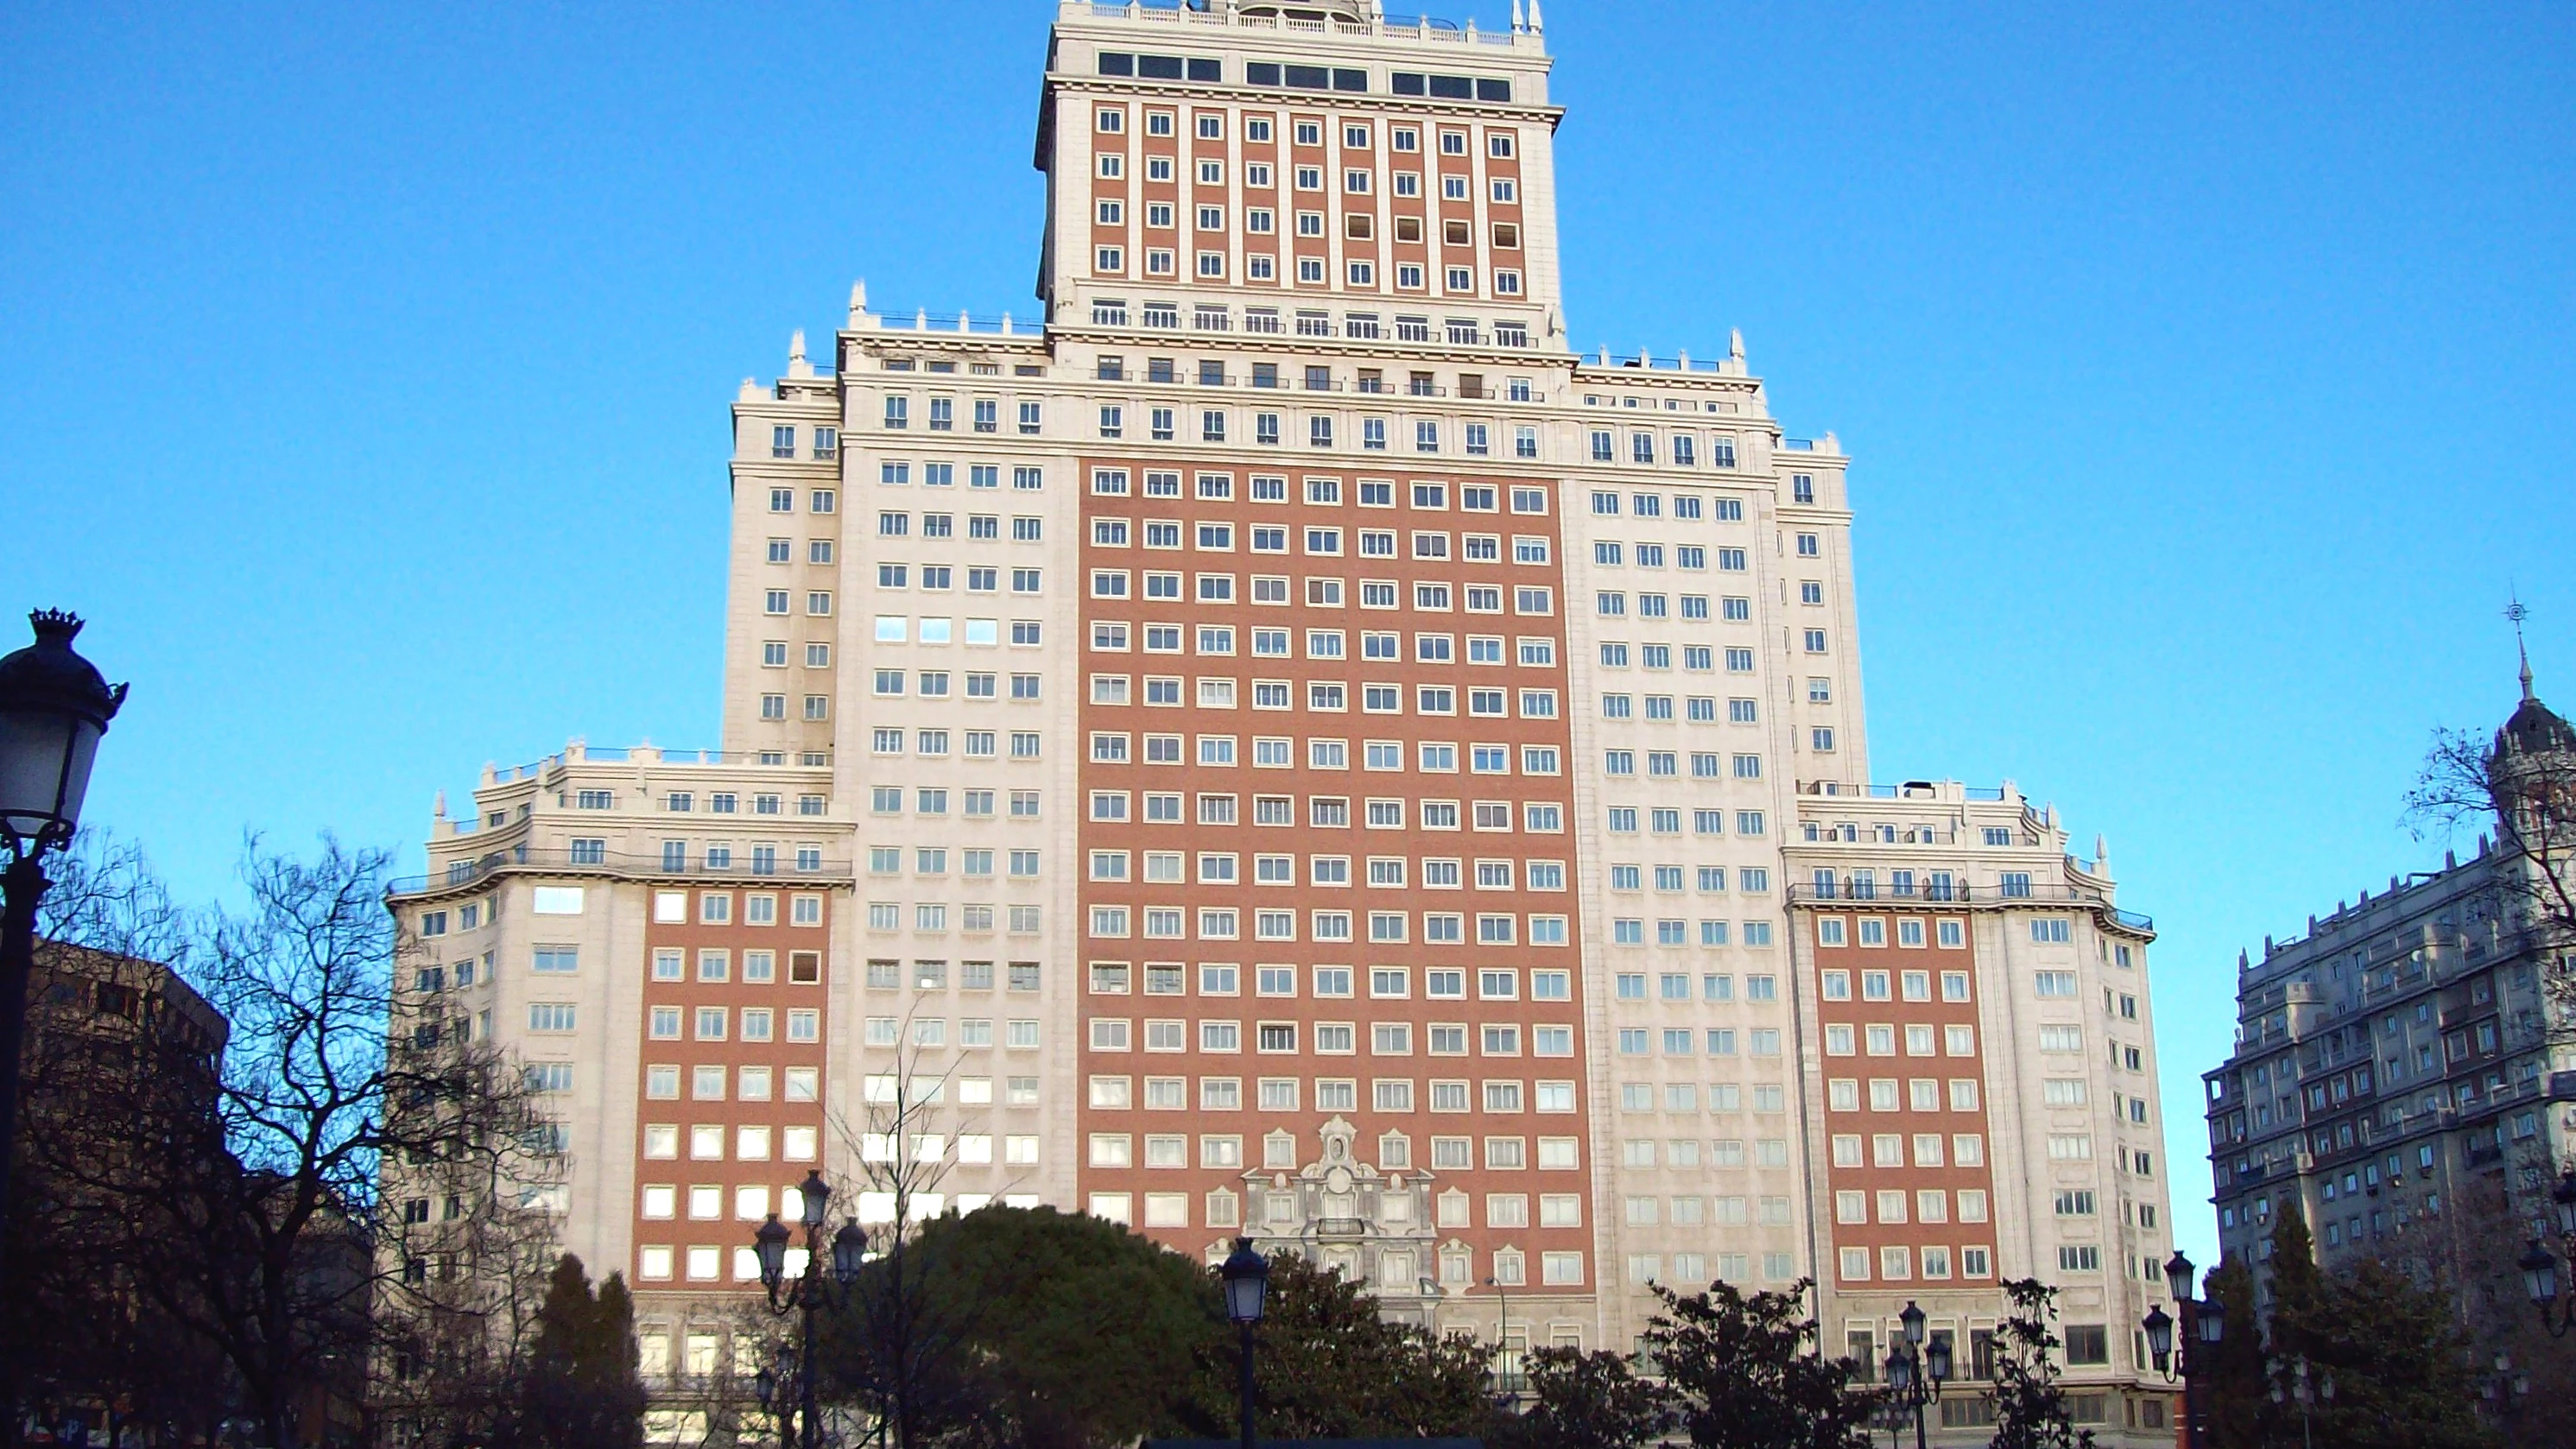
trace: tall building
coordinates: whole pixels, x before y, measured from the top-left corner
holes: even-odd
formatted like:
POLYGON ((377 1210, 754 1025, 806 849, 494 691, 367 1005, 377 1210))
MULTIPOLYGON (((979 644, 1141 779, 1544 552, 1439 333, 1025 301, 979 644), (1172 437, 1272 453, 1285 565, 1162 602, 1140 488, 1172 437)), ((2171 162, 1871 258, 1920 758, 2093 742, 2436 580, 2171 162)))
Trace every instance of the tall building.
POLYGON ((2130 1344, 2164 1246, 2149 1080, 2143 920, 2115 909, 2107 867, 2072 863, 2054 818, 2011 791, 1870 787, 1842 452, 1783 432, 1736 339, 1712 359, 1578 356, 1561 313, 1548 57, 1536 5, 1506 32, 1388 22, 1373 5, 1237 3, 1179 9, 1060 7, 1035 129, 1048 194, 1035 319, 880 314, 858 288, 824 371, 797 338, 784 376, 736 399, 723 751, 584 750, 484 776, 471 812, 437 822, 428 881, 398 907, 472 977, 451 1010, 562 1070, 572 1167, 566 1232, 588 1261, 628 1265, 671 1363, 715 1365, 719 1331, 687 1328, 688 1304, 748 1278, 748 1230, 813 1163, 859 1185, 862 1219, 887 1217, 890 1159, 936 1161, 914 1213, 1026 1199, 1085 1209, 1211 1261, 1240 1233, 1364 1277, 1390 1312, 1495 1338, 1508 1372, 1530 1343, 1629 1344, 1665 1282, 1781 1288, 1813 1275, 1832 1344, 1877 1344, 1910 1298, 1966 1345, 1996 1318, 2002 1277, 2050 1277, 2101 1350, 2075 1368, 2088 1414, 2157 1429, 2165 1403, 2130 1344), (2062 1189, 2087 1204, 2080 1233, 2046 1210, 2062 1189))
POLYGON ((2576 1055, 2568 1052, 2568 981, 2566 793, 2576 778, 2576 730, 2535 696, 2526 662, 2520 703, 2490 743, 2488 773, 2505 796, 2557 797, 2556 826, 2500 819, 2470 860, 2447 854, 2440 869, 2403 876, 2309 920, 2305 936, 2239 956, 2236 1045, 2227 1062, 2204 1075, 2211 1162, 2223 1252, 2251 1267, 2262 1304, 2269 1305, 2275 1230, 2286 1210, 2297 1209, 2309 1226, 2318 1262, 2335 1269, 2378 1257, 2459 1287, 2477 1333, 2497 1326, 2482 1310, 2498 1302, 2517 1328, 2528 1312, 2514 1259, 2529 1237, 2555 1238, 2547 1193, 2576 1148, 2576 1055))

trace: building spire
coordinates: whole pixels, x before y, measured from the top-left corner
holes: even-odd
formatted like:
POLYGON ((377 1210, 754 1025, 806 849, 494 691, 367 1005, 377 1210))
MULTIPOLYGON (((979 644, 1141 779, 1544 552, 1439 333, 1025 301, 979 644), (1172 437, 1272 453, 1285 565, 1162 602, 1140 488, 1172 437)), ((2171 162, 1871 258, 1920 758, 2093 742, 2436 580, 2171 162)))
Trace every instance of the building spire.
POLYGON ((2513 623, 2516 636, 2522 699, 2527 702, 2534 700, 2533 675, 2528 659, 2527 646, 2524 637, 2523 623, 2530 611, 2518 601, 2518 593, 2509 593, 2510 602, 2503 615, 2513 623))

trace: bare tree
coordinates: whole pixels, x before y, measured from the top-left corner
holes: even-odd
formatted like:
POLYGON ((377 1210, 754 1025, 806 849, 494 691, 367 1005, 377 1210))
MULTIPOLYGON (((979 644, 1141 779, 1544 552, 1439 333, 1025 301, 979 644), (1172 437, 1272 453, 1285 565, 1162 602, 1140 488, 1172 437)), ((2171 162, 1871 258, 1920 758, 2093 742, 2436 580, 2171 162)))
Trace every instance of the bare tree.
MULTIPOLYGON (((208 1112, 170 1122, 155 1150, 90 1171, 81 1189, 119 1197, 137 1212, 128 1243, 139 1293, 222 1356, 238 1389, 240 1413, 258 1423, 267 1442, 289 1449, 355 1413, 376 1346, 370 1334, 377 1300, 419 1299, 442 1262, 481 1262, 478 1222, 498 1232, 521 1184, 547 1180, 554 1139, 517 1067, 485 1044, 466 1041, 395 990, 399 932, 382 899, 388 856, 344 849, 327 837, 310 863, 247 842, 241 873, 248 904, 240 913, 173 908, 137 851, 107 847, 73 857, 46 903, 45 936, 61 944, 161 961, 193 982, 229 1025, 208 1112), (423 1258, 409 1247, 431 1226, 453 1229, 423 1258), (390 1166, 400 1197, 379 1192, 379 1169, 390 1166)), ((138 1084, 177 1079, 175 1064, 133 1075, 138 1084)))
POLYGON ((974 1308, 932 1291, 935 1268, 913 1241, 925 1198, 949 1206, 944 1186, 959 1162, 959 1139, 977 1124, 952 1097, 954 1067, 931 1069, 906 1017, 893 1072, 872 1074, 863 1081, 859 1116, 831 1124, 856 1170, 855 1183, 870 1261, 849 1292, 827 1340, 823 1379, 852 1391, 897 1449, 916 1449, 964 1413, 959 1357, 978 1329, 974 1308))

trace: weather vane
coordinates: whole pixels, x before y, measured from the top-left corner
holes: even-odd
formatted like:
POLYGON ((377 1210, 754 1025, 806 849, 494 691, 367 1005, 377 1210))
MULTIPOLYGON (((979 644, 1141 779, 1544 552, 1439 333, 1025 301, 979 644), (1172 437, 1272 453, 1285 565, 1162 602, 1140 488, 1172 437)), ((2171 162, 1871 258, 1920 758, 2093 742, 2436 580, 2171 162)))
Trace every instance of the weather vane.
POLYGON ((2520 680, 2525 700, 2532 698, 2532 674, 2528 661, 2527 649, 2524 638, 2523 624, 2531 611, 2519 602, 2518 592, 2509 591, 2509 604, 2503 614, 2512 624, 2516 633, 2518 655, 2520 663, 2520 680))

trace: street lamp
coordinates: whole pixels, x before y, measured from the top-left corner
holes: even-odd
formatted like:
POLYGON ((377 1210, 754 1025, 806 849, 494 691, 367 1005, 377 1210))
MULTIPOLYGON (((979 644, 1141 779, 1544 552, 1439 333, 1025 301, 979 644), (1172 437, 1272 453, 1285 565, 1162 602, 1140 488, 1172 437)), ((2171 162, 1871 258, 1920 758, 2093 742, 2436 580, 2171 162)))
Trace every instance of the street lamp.
POLYGON ((2482 1376, 2479 1395, 2488 1402, 2497 1416, 2503 1418, 2519 1414, 2523 1401, 2530 1391, 2529 1374, 2516 1371, 2509 1353, 2500 1351, 2493 1357, 2493 1375, 2482 1376))
POLYGON ((2291 1383, 2286 1388, 2277 1376, 2270 1387, 2270 1396, 2276 1405, 2295 1400, 2301 1416, 2303 1447, 2313 1449, 2311 1414, 2312 1406, 2319 1402, 2331 1403, 2335 1395, 2335 1383, 2331 1374, 2317 1374, 2312 1386, 2311 1362, 2302 1354, 2289 1361, 2291 1383))
POLYGON ((1947 1335, 1927 1340, 1927 1317, 1911 1299, 1899 1317, 1902 1332, 1882 1366, 1899 1416, 1909 1409, 1913 1417, 1918 1449, 1924 1449, 1927 1441, 1925 1407, 1939 1398, 1943 1385, 1954 1376, 1952 1343, 1947 1335))
POLYGON ((1495 1288, 1499 1298, 1500 1308, 1496 1354, 1495 1382, 1500 1391, 1497 1401, 1507 1408, 1516 1406, 1518 1389, 1522 1381, 1519 1360, 1510 1349, 1508 1287, 1500 1282, 1497 1274, 1486 1279, 1486 1286, 1495 1288))
POLYGON ((2183 1316, 2179 1322, 2160 1305, 2152 1307, 2143 1324, 2153 1366, 2168 1382, 2183 1381, 2185 1443, 2195 1449, 2205 1441, 2206 1416, 2197 1400, 2197 1377, 2204 1368, 2203 1353, 2214 1354, 2223 1333, 2223 1311, 2216 1299, 2194 1300, 2196 1268, 2187 1255, 2178 1249, 2163 1267, 2170 1298, 2183 1316))
POLYGON ((126 697, 127 685, 108 686, 100 672, 71 647, 83 621, 68 613, 41 609, 29 615, 36 642, 0 659, 0 852, 0 894, 5 894, 5 910, 0 910, 0 1217, 8 1209, 22 1051, 39 899, 51 883, 42 870, 42 856, 67 845, 75 832, 99 742, 126 697))
POLYGON ((1233 1251, 1220 1268, 1227 1314, 1240 1332, 1239 1383, 1240 1449, 1255 1449, 1254 1366, 1254 1332, 1264 1312, 1269 1263, 1255 1248, 1251 1237, 1236 1238, 1233 1251))
MULTIPOLYGON (((817 1378, 814 1359, 816 1318, 837 1289, 845 1291, 855 1282, 863 1262, 865 1234, 849 1219, 832 1239, 828 1256, 824 1252, 823 1229, 828 1219, 831 1191, 817 1171, 811 1171, 796 1190, 801 1200, 799 1215, 804 1230, 806 1259, 801 1273, 791 1285, 785 1278, 785 1256, 792 1231, 773 1212, 755 1232, 755 1250, 770 1311, 779 1317, 801 1313, 798 1378, 800 1449, 818 1449, 817 1378)), ((778 1391, 777 1376, 771 1375, 769 1394, 778 1391)), ((782 1449, 788 1440, 782 1423, 782 1449)))
MULTIPOLYGON (((2527 1294, 2538 1312, 2544 1329, 2553 1337, 2563 1337, 2576 1323, 2576 1302, 2571 1302, 2565 1309, 2554 1312, 2560 1293, 2558 1254, 2553 1254, 2541 1237, 2535 1236, 2517 1263, 2523 1274, 2527 1294)), ((2560 1251, 2576 1264, 2576 1165, 2564 1171, 2549 1194, 2560 1239, 2560 1251)))
POLYGON ((779 1449, 793 1449, 794 1417, 789 1411, 785 1397, 792 1392, 797 1370, 795 1351, 781 1341, 774 1348, 774 1366, 765 1363, 754 1376, 754 1389, 764 1412, 775 1412, 779 1434, 779 1449))

